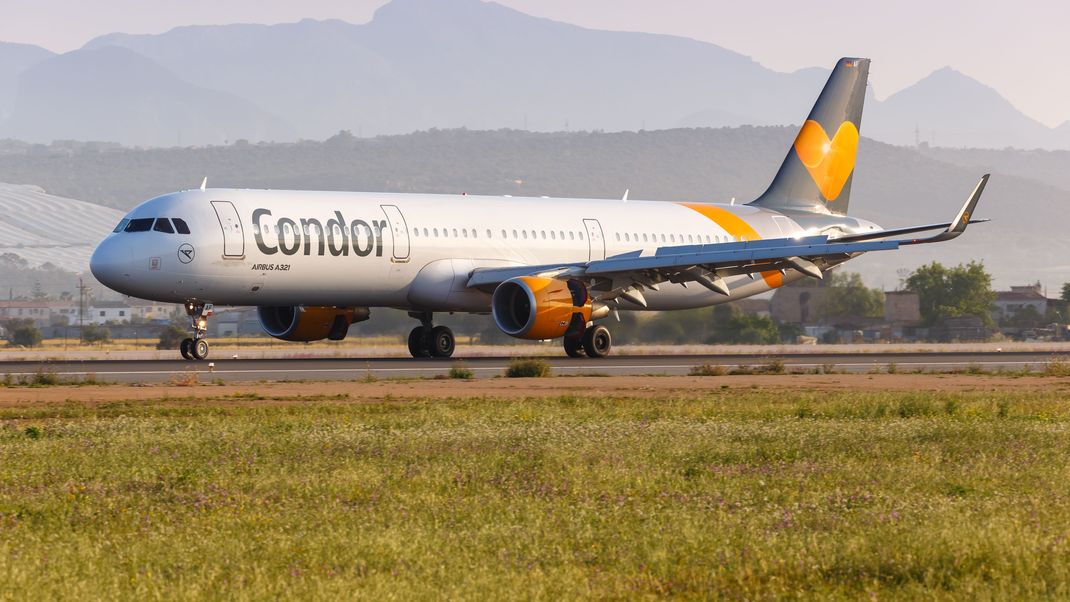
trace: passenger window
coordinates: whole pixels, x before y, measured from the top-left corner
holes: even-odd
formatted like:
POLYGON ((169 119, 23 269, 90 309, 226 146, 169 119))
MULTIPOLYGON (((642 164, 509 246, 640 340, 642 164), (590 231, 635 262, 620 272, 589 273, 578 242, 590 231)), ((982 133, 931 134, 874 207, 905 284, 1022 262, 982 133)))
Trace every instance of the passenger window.
POLYGON ((621 241, 621 237, 619 232, 615 235, 617 242, 621 241))
POLYGON ((438 237, 439 236, 438 229, 434 227, 433 232, 434 237, 438 237))
POLYGON ((150 231, 155 220, 152 218, 131 219, 124 232, 143 232, 150 231))
POLYGON ((528 238, 528 234, 527 231, 522 231, 523 237, 524 241, 525 240, 528 238))
POLYGON ((425 237, 429 236, 429 232, 427 228, 423 228, 423 236, 425 237))
POLYGON ((560 231, 559 234, 561 240, 564 240, 565 238, 565 236, 564 231, 560 231))
POLYGON ((458 237, 458 232, 456 228, 454 228, 453 231, 453 237, 458 237))
POLYGON ((172 220, 174 224, 175 230, 180 234, 186 235, 190 234, 190 230, 188 226, 184 220, 180 218, 173 218, 172 220))
POLYGON ((630 234, 626 233, 625 233, 624 237, 625 241, 630 242, 630 234))
POLYGON ((643 242, 648 242, 648 238, 646 233, 644 233, 642 237, 643 238, 643 242))
POLYGON ((552 240, 556 240, 556 234, 554 231, 550 231, 550 235, 552 240))
POLYGON ((123 231, 126 227, 130 220, 125 218, 118 223, 118 225, 114 228, 113 233, 117 233, 123 231))
POLYGON ((157 218, 153 227, 153 230, 159 232, 173 234, 174 230, 169 219, 165 218, 157 218))
POLYGON ((468 231, 466 228, 461 230, 462 233, 464 238, 468 238, 468 231))
POLYGON ((515 239, 519 238, 518 237, 517 229, 516 231, 515 228, 512 232, 512 237, 515 239))
POLYGON ((546 231, 541 231, 541 238, 545 240, 546 238, 546 231))
POLYGON ((419 228, 414 227, 413 229, 413 233, 414 237, 418 237, 419 235, 419 228))
POLYGON ((579 238, 580 240, 584 240, 584 235, 582 231, 580 232, 579 233, 579 238))
POLYGON ((486 231, 486 236, 488 239, 492 238, 492 230, 488 228, 486 231))
POLYGON ((569 235, 570 240, 574 240, 575 238, 575 232, 570 230, 569 235))

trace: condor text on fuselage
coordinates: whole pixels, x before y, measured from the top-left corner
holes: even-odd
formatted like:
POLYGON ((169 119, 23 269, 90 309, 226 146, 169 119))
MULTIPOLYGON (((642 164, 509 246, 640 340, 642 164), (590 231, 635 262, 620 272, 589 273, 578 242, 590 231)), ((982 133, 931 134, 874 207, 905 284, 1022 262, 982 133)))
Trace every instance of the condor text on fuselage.
POLYGON ((359 257, 366 257, 374 253, 377 258, 383 255, 383 231, 388 226, 385 220, 366 220, 356 219, 348 223, 340 211, 335 211, 332 217, 323 222, 315 218, 305 218, 293 219, 281 216, 271 225, 272 210, 258 207, 252 212, 253 231, 256 244, 261 253, 268 255, 279 253, 286 255, 295 255, 303 250, 303 254, 323 256, 328 252, 333 256, 347 256, 350 252, 359 257))

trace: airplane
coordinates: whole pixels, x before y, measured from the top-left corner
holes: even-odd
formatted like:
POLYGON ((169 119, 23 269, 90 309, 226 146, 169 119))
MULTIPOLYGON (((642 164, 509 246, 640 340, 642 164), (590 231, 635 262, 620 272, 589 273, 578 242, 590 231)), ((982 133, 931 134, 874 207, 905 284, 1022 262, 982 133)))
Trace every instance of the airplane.
POLYGON ((659 311, 705 307, 763 293, 802 278, 822 278, 824 272, 862 254, 954 239, 979 220, 971 219, 989 177, 986 173, 951 222, 890 229, 847 214, 870 62, 857 57, 839 60, 768 189, 753 202, 724 204, 603 199, 521 198, 494 196, 211 189, 205 187, 156 197, 135 207, 94 250, 90 269, 99 282, 122 294, 162 302, 182 303, 192 320, 192 336, 183 340, 179 350, 185 359, 202 360, 208 356, 207 322, 216 306, 257 306, 260 323, 269 336, 288 341, 341 340, 352 324, 369 319, 371 308, 402 308, 421 323, 408 334, 408 350, 413 357, 450 358, 456 347, 451 329, 433 323, 434 313, 489 313, 502 333, 525 340, 561 339, 567 356, 606 357, 613 339, 603 320, 618 311, 659 311), (924 238, 909 238, 916 233, 936 232, 924 238))

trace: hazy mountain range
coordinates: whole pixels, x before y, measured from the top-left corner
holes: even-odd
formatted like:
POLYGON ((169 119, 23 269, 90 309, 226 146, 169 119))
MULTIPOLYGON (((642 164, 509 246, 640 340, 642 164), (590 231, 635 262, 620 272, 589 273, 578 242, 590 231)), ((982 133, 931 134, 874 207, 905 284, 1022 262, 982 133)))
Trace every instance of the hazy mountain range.
MULTIPOLYGON (((517 131, 440 130, 368 139, 340 135, 323 142, 145 150, 59 148, 49 152, 0 144, 0 181, 37 183, 53 194, 99 202, 124 210, 154 195, 198 186, 205 175, 211 187, 350 190, 619 198, 627 188, 632 199, 680 201, 746 202, 758 196, 773 177, 798 130, 793 127, 746 127, 715 129, 684 129, 615 133, 533 133, 517 131)), ((952 265, 973 260, 983 261, 999 287, 1041 281, 1056 291, 1070 279, 1070 240, 1064 234, 1070 184, 1065 167, 1070 161, 1070 151, 919 151, 863 139, 852 191, 850 213, 890 227, 950 221, 983 172, 994 174, 976 216, 994 221, 977 225, 953 242, 871 254, 849 264, 848 270, 862 271, 871 285, 895 288, 901 269, 911 270, 934 259, 952 265), (1021 163, 1032 164, 1031 172, 1018 174, 1021 163)), ((25 207, 6 207, 11 215, 40 214, 28 196, 25 207)), ((85 208, 69 211, 48 211, 45 220, 64 215, 83 215, 85 208)))
MULTIPOLYGON (((828 74, 824 67, 777 73, 742 55, 716 45, 678 37, 641 33, 596 31, 530 16, 497 4, 475 0, 396 0, 380 8, 368 24, 308 20, 291 24, 181 27, 159 35, 108 34, 62 56, 34 46, 0 44, 0 136, 38 142, 60 139, 116 141, 127 145, 168 146, 218 144, 239 139, 284 141, 325 138, 345 128, 362 137, 437 128, 619 131, 699 126, 775 125, 801 122, 828 74)), ((940 146, 1070 148, 1070 124, 1052 129, 1022 114, 994 90, 947 67, 881 102, 869 101, 862 133, 893 144, 913 144, 916 136, 940 146)))

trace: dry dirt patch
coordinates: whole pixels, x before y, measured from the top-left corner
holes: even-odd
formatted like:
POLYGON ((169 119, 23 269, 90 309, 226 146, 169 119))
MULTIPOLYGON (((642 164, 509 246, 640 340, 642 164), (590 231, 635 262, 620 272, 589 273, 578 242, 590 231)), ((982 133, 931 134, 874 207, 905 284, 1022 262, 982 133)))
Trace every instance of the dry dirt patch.
POLYGON ((275 383, 253 382, 218 385, 126 385, 23 387, 0 388, 0 407, 18 407, 41 404, 78 403, 96 404, 120 401, 158 400, 195 401, 228 404, 286 403, 338 398, 356 401, 468 398, 535 398, 556 396, 655 398, 678 397, 695 398, 713 390, 736 389, 835 391, 912 391, 948 392, 1070 389, 1070 378, 945 374, 832 374, 828 375, 747 375, 712 377, 664 376, 554 377, 550 378, 454 380, 385 380, 373 382, 339 382, 335 381, 275 383))

